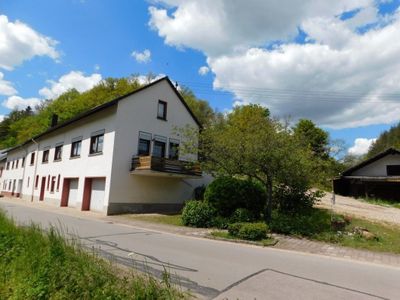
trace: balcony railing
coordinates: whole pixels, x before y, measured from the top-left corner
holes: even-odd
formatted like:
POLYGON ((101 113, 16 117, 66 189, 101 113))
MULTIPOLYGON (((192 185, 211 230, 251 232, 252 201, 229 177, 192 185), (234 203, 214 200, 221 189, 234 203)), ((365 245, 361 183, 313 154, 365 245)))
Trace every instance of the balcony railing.
POLYGON ((158 157, 152 156, 133 156, 131 164, 131 172, 140 174, 140 171, 147 171, 160 172, 166 174, 171 174, 191 176, 201 176, 202 174, 200 167, 198 163, 189 162, 158 157))

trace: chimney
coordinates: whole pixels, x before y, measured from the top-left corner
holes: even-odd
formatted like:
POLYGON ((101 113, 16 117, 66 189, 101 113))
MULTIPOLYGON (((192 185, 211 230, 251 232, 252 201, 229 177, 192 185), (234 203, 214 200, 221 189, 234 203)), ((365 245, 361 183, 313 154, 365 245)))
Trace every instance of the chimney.
POLYGON ((58 116, 57 114, 53 114, 52 116, 51 123, 51 127, 55 127, 58 123, 58 116))

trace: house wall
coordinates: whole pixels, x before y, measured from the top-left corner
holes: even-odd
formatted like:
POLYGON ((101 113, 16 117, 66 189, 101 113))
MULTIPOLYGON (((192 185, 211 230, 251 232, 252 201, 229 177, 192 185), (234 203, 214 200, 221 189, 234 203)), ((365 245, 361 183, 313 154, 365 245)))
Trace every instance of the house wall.
MULTIPOLYGON (((39 199, 42 177, 46 177, 46 186, 44 196, 44 201, 58 206, 60 205, 63 184, 64 178, 79 178, 77 208, 81 207, 82 198, 84 186, 84 179, 87 177, 106 177, 104 207, 103 212, 106 212, 106 208, 108 204, 109 197, 111 167, 114 147, 115 127, 115 117, 116 107, 114 106, 96 114, 85 118, 63 128, 57 130, 36 141, 39 144, 31 143, 23 148, 19 148, 8 153, 8 161, 26 156, 25 168, 21 168, 21 160, 18 169, 5 171, 5 180, 22 180, 22 192, 21 197, 27 200, 39 201, 39 199), (89 155, 89 150, 91 133, 105 129, 103 148, 103 153, 100 155, 89 155), (81 154, 79 158, 71 158, 71 139, 82 136, 81 154), (54 161, 55 145, 63 141, 62 157, 61 161, 54 161), (45 163, 42 162, 43 150, 50 146, 49 162, 45 163), (30 165, 30 154, 35 151, 35 160, 34 164, 30 165), (51 191, 51 183, 52 177, 56 177, 54 192, 51 191), (37 187, 35 187, 36 176, 39 176, 39 181, 37 187), (60 181, 57 185, 58 177, 60 175, 60 181), (50 177, 50 183, 48 183, 50 177)), ((3 194, 8 195, 9 189, 3 189, 3 194)))
MULTIPOLYGON (((182 128, 188 125, 198 129, 198 126, 185 107, 166 81, 162 81, 150 89, 146 89, 129 97, 118 104, 117 119, 117 132, 115 142, 115 153, 113 162, 111 186, 110 201, 108 211, 112 213, 127 211, 142 212, 140 211, 176 210, 180 208, 184 201, 191 198, 195 187, 204 183, 204 179, 186 179, 170 177, 131 175, 130 170, 131 157, 138 154, 139 130, 156 135, 181 140, 183 139, 177 132, 176 128, 182 128), (157 119, 157 108, 159 99, 167 102, 167 121, 157 119)), ((197 159, 197 155, 190 157, 180 157, 180 159, 197 159)))
POLYGON ((400 165, 400 155, 398 154, 392 154, 384 157, 372 163, 367 165, 362 168, 355 171, 350 175, 354 176, 387 176, 387 172, 386 167, 388 165, 400 165))
POLYGON ((2 176, 2 184, 0 187, 2 191, 2 194, 9 196, 14 196, 18 197, 21 195, 22 185, 21 181, 23 177, 24 171, 24 167, 22 167, 22 161, 26 154, 26 150, 19 148, 7 154, 7 161, 6 161, 2 176))
MULTIPOLYGON (((181 208, 184 201, 193 197, 194 188, 210 181, 211 176, 204 176, 198 179, 184 178, 178 178, 171 175, 163 176, 146 176, 134 175, 130 172, 132 156, 137 155, 138 151, 139 131, 161 136, 170 139, 183 140, 176 129, 190 126, 198 129, 198 126, 184 105, 165 79, 148 88, 144 89, 121 100, 115 105, 79 120, 63 128, 58 129, 22 147, 11 150, 8 154, 8 160, 20 159, 18 168, 6 170, 3 178, 12 182, 11 186, 1 186, 3 194, 9 195, 18 188, 20 182, 19 196, 29 201, 39 201, 43 176, 46 181, 44 196, 44 202, 60 206, 62 196, 68 194, 63 192, 63 188, 68 186, 68 179, 79 178, 78 188, 76 208, 82 209, 82 199, 88 199, 88 189, 84 187, 86 181, 99 186, 104 183, 88 178, 105 178, 105 194, 102 212, 107 214, 131 211, 137 212, 150 211, 175 211, 181 208), (105 129, 103 154, 90 157, 89 152, 91 133, 105 129), (72 138, 82 137, 81 158, 70 158, 72 138), (157 119, 158 100, 167 101, 167 121, 157 119), (55 146, 63 141, 62 161, 54 161, 55 146), (42 162, 43 151, 50 147, 49 160, 46 164, 42 162), (55 177, 55 189, 51 192, 51 180, 55 177), (35 163, 30 164, 31 153, 35 153, 35 163), (26 156, 24 169, 21 166, 21 158, 26 156), (36 177, 38 181, 36 186, 36 177)), ((197 160, 197 155, 180 155, 179 159, 192 160, 197 160)))

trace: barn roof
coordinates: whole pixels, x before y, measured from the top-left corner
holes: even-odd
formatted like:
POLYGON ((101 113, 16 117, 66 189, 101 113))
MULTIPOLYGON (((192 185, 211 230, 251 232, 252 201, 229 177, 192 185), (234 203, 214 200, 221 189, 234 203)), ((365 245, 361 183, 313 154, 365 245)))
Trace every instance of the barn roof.
POLYGON ((400 154, 400 151, 394 148, 388 148, 388 149, 378 154, 373 157, 363 161, 360 163, 346 170, 342 173, 342 176, 350 176, 353 172, 362 168, 388 155, 400 154))

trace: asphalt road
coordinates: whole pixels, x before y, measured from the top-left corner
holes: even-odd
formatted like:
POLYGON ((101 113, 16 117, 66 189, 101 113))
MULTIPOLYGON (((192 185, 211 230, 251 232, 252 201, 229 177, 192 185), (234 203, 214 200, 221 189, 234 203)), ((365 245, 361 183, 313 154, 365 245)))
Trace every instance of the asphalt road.
POLYGON ((46 228, 52 224, 61 228, 69 236, 77 236, 85 246, 96 248, 103 255, 119 263, 160 276, 165 266, 173 278, 181 287, 189 289, 201 297, 209 299, 331 299, 400 299, 400 268, 372 264, 300 253, 184 236, 158 232, 86 217, 84 213, 74 216, 55 213, 50 211, 0 200, 0 206, 20 224, 37 223, 46 228))

